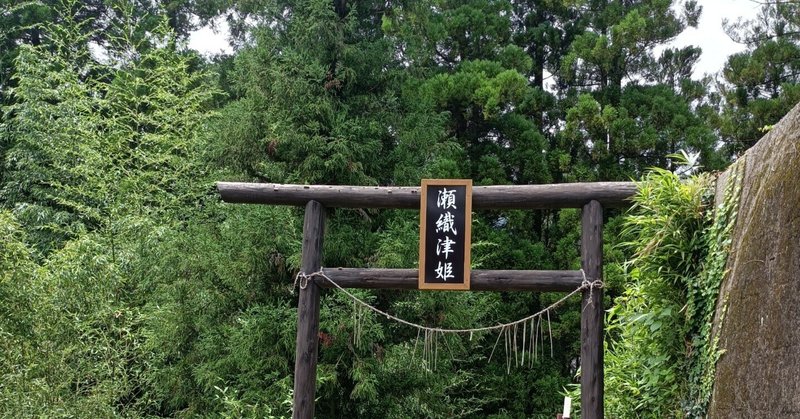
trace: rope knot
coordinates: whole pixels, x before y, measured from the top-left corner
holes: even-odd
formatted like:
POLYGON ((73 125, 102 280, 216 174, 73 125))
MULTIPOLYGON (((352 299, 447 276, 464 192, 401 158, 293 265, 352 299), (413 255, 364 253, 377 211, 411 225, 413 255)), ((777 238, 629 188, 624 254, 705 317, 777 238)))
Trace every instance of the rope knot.
POLYGON ((303 271, 299 271, 295 277, 294 284, 292 290, 294 291, 299 286, 300 289, 306 289, 308 284, 308 280, 316 276, 322 276, 328 278, 324 274, 322 266, 319 271, 311 273, 312 274, 307 274, 303 271))
POLYGON ((600 280, 588 281, 590 280, 583 280, 581 286, 582 289, 587 289, 587 288, 591 291, 596 288, 600 289, 604 288, 604 282, 600 280))
POLYGON ((295 277, 294 284, 292 288, 293 291, 299 286, 300 289, 305 289, 307 286, 309 277, 311 276, 307 275, 304 271, 299 271, 295 277))
POLYGON ((590 281, 587 277, 584 270, 580 269, 581 273, 583 277, 582 283, 580 289, 588 289, 589 293, 588 304, 584 307, 584 311, 587 306, 593 305, 593 291, 596 287, 596 289, 600 289, 604 288, 604 282, 599 279, 595 279, 590 281))

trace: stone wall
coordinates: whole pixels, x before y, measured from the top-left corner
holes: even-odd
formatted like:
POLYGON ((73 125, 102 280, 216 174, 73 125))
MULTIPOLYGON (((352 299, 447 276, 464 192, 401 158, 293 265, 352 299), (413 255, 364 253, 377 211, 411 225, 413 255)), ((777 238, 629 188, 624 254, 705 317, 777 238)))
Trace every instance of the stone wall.
MULTIPOLYGON (((729 271, 721 287, 715 328, 718 332, 720 348, 725 351, 717 365, 713 394, 709 412, 709 418, 800 417, 800 105, 798 105, 747 153, 738 164, 744 164, 739 212, 732 236, 731 253, 728 263, 729 271)), ((731 177, 730 169, 718 179, 718 192, 731 177)))

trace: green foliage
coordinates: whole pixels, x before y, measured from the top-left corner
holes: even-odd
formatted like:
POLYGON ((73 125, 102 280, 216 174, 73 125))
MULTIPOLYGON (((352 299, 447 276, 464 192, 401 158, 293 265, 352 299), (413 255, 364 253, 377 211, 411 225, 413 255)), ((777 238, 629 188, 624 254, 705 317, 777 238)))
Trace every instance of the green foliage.
MULTIPOLYGON (((301 211, 289 208, 233 206, 220 203, 212 185, 215 180, 374 185, 418 185, 420 178, 472 178, 477 185, 636 179, 651 166, 676 169, 665 157, 680 150, 698 154, 704 169, 718 169, 728 155, 717 151, 718 134, 730 145, 773 123, 796 97, 793 5, 769 7, 765 22, 741 27, 760 37, 745 54, 732 58, 725 75, 730 86, 705 100, 707 83, 690 79, 698 48, 654 50, 698 20, 697 2, 654 1, 498 0, 388 2, 179 0, 156 2, 58 0, 30 2, 0 1, 0 161, 0 417, 290 417, 297 307, 289 288, 300 261, 301 211), (224 14, 238 48, 234 56, 203 63, 180 43, 192 26, 224 14)), ((606 295, 620 303, 610 311, 608 405, 615 416, 664 416, 703 412, 718 351, 706 326, 724 254, 723 239, 730 224, 710 224, 702 177, 683 183, 664 171, 655 171, 643 183, 635 213, 625 222, 609 210, 605 242, 613 245, 624 230, 628 246, 606 247, 606 295)), ((434 373, 424 367, 415 332, 370 314, 354 314, 351 302, 336 292, 323 292, 316 409, 320 417, 551 417, 561 403, 560 391, 575 381, 581 311, 574 300, 552 314, 553 357, 539 357, 530 368, 508 368, 499 353, 488 363, 497 336, 480 334, 442 339, 434 373)), ((579 265, 579 211, 477 211, 473 227, 473 264, 481 269, 576 269, 579 265)), ((418 222, 416 212, 331 209, 328 216, 323 265, 413 268, 417 261, 418 222)), ((464 327, 505 322, 537 311, 560 298, 561 294, 485 293, 409 293, 359 291, 357 295, 382 309, 431 326, 464 327)))
POLYGON ((724 80, 719 87, 720 94, 711 96, 712 103, 719 107, 719 114, 710 116, 710 122, 718 128, 727 153, 738 155, 751 146, 763 136, 762 127, 774 124, 800 100, 800 21, 797 17, 800 13, 800 6, 795 2, 767 2, 762 4, 757 17, 752 20, 740 20, 734 23, 726 23, 726 30, 732 38, 747 45, 747 50, 730 56, 722 72, 724 80))
POLYGON ((558 67, 551 70, 562 78, 566 97, 562 102, 567 126, 562 135, 557 135, 551 150, 551 168, 559 174, 554 178, 572 181, 640 178, 650 166, 669 168, 669 162, 664 156, 684 149, 699 153, 704 167, 713 170, 722 168, 725 160, 719 157, 714 133, 697 117, 694 102, 704 96, 705 88, 702 84, 691 80, 691 71, 700 54, 696 48, 666 49, 657 57, 653 47, 675 37, 688 26, 696 25, 700 10, 695 2, 684 2, 682 12, 669 1, 589 1, 586 6, 580 22, 581 28, 558 67), (645 81, 654 81, 659 83, 651 86, 645 81))
POLYGON ((57 197, 51 185, 55 182, 69 183, 73 179, 68 172, 79 150, 71 139, 84 137, 96 130, 97 120, 72 117, 92 112, 91 86, 80 80, 80 74, 88 72, 88 50, 80 47, 73 49, 71 45, 80 45, 86 38, 75 25, 71 28, 61 28, 55 47, 59 54, 51 54, 43 48, 24 47, 17 61, 19 85, 14 91, 18 102, 4 109, 9 121, 3 125, 2 135, 11 146, 5 156, 2 194, 4 207, 17 209, 19 221, 36 223, 33 241, 42 253, 46 254, 65 240, 76 235, 83 227, 80 217, 57 197))
POLYGON ((678 285, 685 285, 688 277, 698 268, 697 263, 705 256, 703 238, 706 211, 709 197, 708 193, 713 184, 707 174, 684 181, 677 176, 663 169, 654 169, 641 182, 634 200, 634 204, 626 218, 624 235, 635 240, 623 244, 635 250, 635 257, 628 265, 641 269, 645 274, 657 274, 669 284, 678 285))
POLYGON ((183 210, 205 193, 203 186, 194 181, 203 175, 201 168, 186 158, 200 152, 199 133, 203 123, 197 115, 207 115, 206 107, 213 94, 207 75, 201 72, 190 73, 189 57, 179 55, 170 47, 175 41, 164 26, 151 35, 168 46, 160 49, 147 48, 137 52, 138 44, 120 45, 129 54, 138 55, 135 60, 120 61, 101 66, 94 62, 85 44, 87 37, 81 33, 81 23, 53 26, 50 47, 23 47, 17 60, 18 87, 14 90, 16 103, 5 109, 9 120, 2 131, 12 145, 5 157, 4 185, 0 191, 5 206, 14 208, 20 218, 34 233, 33 241, 42 255, 47 255, 62 243, 86 230, 102 228, 119 217, 151 215, 155 217, 183 210))
POLYGON ((625 219, 624 236, 630 240, 622 245, 634 251, 634 257, 626 265, 625 291, 617 298, 608 313, 608 339, 605 358, 606 374, 606 413, 612 416, 637 417, 704 417, 711 390, 719 350, 711 330, 720 285, 725 274, 731 230, 735 221, 739 186, 736 177, 728 183, 723 204, 716 209, 709 205, 714 185, 709 176, 702 175, 683 181, 669 171, 654 169, 640 182, 634 205, 625 219))
POLYGON ((724 307, 720 306, 717 301, 722 280, 727 273, 726 268, 730 253, 731 235, 737 219, 742 177, 746 161, 742 159, 735 163, 730 172, 730 177, 726 182, 723 201, 709 217, 710 226, 705 234, 708 253, 703 263, 702 269, 697 278, 689 287, 686 314, 687 322, 690 326, 688 337, 691 339, 693 350, 689 357, 690 362, 688 399, 684 409, 689 417, 704 417, 711 397, 716 363, 721 354, 713 329, 716 310, 722 308, 717 326, 718 331, 724 318, 724 307))
POLYGON ((6 333, 13 331, 18 333, 24 331, 29 326, 20 315, 28 310, 29 300, 28 279, 34 275, 36 266, 32 259, 32 253, 27 244, 25 232, 11 213, 3 210, 0 214, 0 234, 1 238, 0 245, 2 252, 0 258, 0 279, 0 297, 4 303, 2 310, 2 330, 6 333))
MULTIPOLYGON (((244 97, 225 108, 226 120, 235 122, 237 128, 219 132, 228 137, 212 155, 219 161, 240 166, 250 176, 275 182, 354 184, 376 184, 378 179, 390 179, 385 172, 388 167, 374 156, 390 154, 394 131, 386 127, 397 127, 403 124, 397 116, 397 94, 389 88, 394 76, 387 42, 376 32, 366 30, 364 17, 373 12, 367 5, 356 4, 346 20, 339 20, 328 2, 310 1, 300 3, 294 16, 277 30, 265 29, 257 31, 253 45, 242 50, 236 57, 235 84, 244 97), (251 156, 235 163, 227 154, 231 151, 251 156), (390 71, 381 71, 388 66, 390 71)), ((263 11, 264 15, 281 14, 278 10, 270 8, 263 11)), ((219 128, 226 128, 228 122, 222 122, 219 128)))
POLYGON ((635 252, 635 256, 628 265, 624 291, 609 311, 607 331, 612 338, 608 342, 606 358, 606 405, 610 416, 662 417, 681 417, 681 402, 686 396, 687 387, 685 374, 687 363, 684 342, 687 331, 683 307, 692 278, 696 275, 706 252, 704 237, 708 199, 707 192, 712 184, 708 175, 683 181, 668 171, 656 169, 647 175, 639 185, 634 205, 625 219, 624 236, 632 240, 623 244, 635 252))
POLYGON ((0 358, 0 407, 8 411, 4 406, 21 406, 31 402, 26 400, 22 389, 29 390, 36 387, 35 383, 30 382, 27 378, 26 362, 35 350, 31 343, 32 329, 36 321, 30 316, 38 294, 34 277, 37 273, 38 268, 34 262, 32 252, 26 243, 25 233, 10 211, 0 211, 0 302, 0 353, 4 354, 0 358))
POLYGON ((287 270, 297 267, 299 243, 292 237, 298 237, 298 221, 288 209, 263 208, 259 211, 247 211, 243 208, 225 208, 214 205, 213 211, 217 217, 195 219, 195 224, 182 231, 162 231, 141 257, 142 275, 138 289, 146 318, 144 333, 147 338, 146 349, 153 357, 144 398, 158 403, 146 408, 150 414, 169 415, 182 411, 191 416, 212 412, 235 412, 237 408, 255 415, 286 412, 282 403, 291 387, 290 375, 294 353, 295 313, 289 302, 288 286, 290 282, 287 270))
POLYGON ((3 228, 11 228, 8 244, 12 267, 3 267, 5 291, 7 272, 14 272, 15 288, 26 293, 25 300, 9 294, 7 301, 17 310, 14 315, 29 322, 24 329, 12 330, 13 317, 3 319, 3 334, 9 334, 13 349, 3 354, 3 365, 12 364, 2 378, 0 412, 30 417, 122 416, 150 410, 158 400, 148 397, 155 352, 148 346, 146 294, 138 293, 148 262, 143 257, 163 231, 181 228, 208 192, 199 180, 205 173, 186 158, 199 152, 200 128, 212 93, 206 73, 188 71, 190 57, 178 54, 168 30, 162 28, 150 35, 164 47, 137 50, 137 44, 118 43, 129 54, 128 59, 101 66, 93 60, 86 47, 87 36, 66 9, 62 24, 42 27, 48 41, 39 46, 23 46, 16 61, 17 81, 14 104, 5 109, 7 119, 2 133, 11 145, 4 162, 3 205, 12 209, 28 235, 20 235, 4 211, 3 228), (20 256, 33 245, 37 252, 28 252, 29 262, 20 256))

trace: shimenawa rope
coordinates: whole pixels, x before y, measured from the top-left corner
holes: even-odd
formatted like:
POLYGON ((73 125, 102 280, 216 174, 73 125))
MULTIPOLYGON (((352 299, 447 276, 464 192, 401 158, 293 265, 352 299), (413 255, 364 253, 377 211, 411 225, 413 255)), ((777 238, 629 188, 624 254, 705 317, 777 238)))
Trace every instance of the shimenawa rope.
POLYGON ((395 316, 373 306, 359 298, 341 286, 324 273, 324 268, 320 268, 319 271, 308 274, 302 271, 296 275, 294 283, 295 288, 305 289, 308 284, 308 280, 315 277, 322 277, 357 303, 366 308, 386 318, 394 321, 426 332, 447 333, 473 333, 494 330, 501 330, 522 324, 530 320, 545 314, 549 315, 549 311, 559 306, 574 295, 586 289, 589 289, 589 302, 587 306, 592 304, 592 297, 593 289, 600 289, 604 287, 604 283, 598 279, 590 281, 586 276, 582 268, 583 281, 580 286, 546 308, 536 313, 515 321, 503 324, 475 328, 463 329, 450 329, 424 326, 395 316))

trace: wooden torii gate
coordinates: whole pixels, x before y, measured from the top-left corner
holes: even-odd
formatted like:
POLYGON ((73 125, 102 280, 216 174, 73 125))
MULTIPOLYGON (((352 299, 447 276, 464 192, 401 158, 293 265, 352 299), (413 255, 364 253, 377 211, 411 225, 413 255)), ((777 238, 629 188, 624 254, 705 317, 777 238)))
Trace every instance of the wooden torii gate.
MULTIPOLYGON (((571 291, 581 287, 585 278, 595 281, 602 279, 602 245, 603 207, 629 207, 628 199, 637 191, 633 182, 598 182, 539 185, 479 186, 473 187, 473 209, 541 209, 582 208, 581 263, 583 271, 503 270, 473 270, 470 277, 471 289, 477 291, 571 291)), ((305 206, 303 233, 301 271, 307 273, 318 272, 322 265, 322 249, 326 207, 420 209, 420 187, 381 187, 273 184, 218 182, 217 188, 224 202, 240 203, 305 206)), ((294 418, 309 419, 314 417, 314 407, 320 307, 320 288, 330 288, 334 286, 325 277, 313 277, 299 293, 294 390, 294 418)), ((583 419, 603 418, 603 289, 583 289, 581 308, 581 409, 583 419)), ((418 273, 417 269, 375 269, 340 268, 327 270, 325 274, 342 287, 388 289, 418 289, 418 273)))

